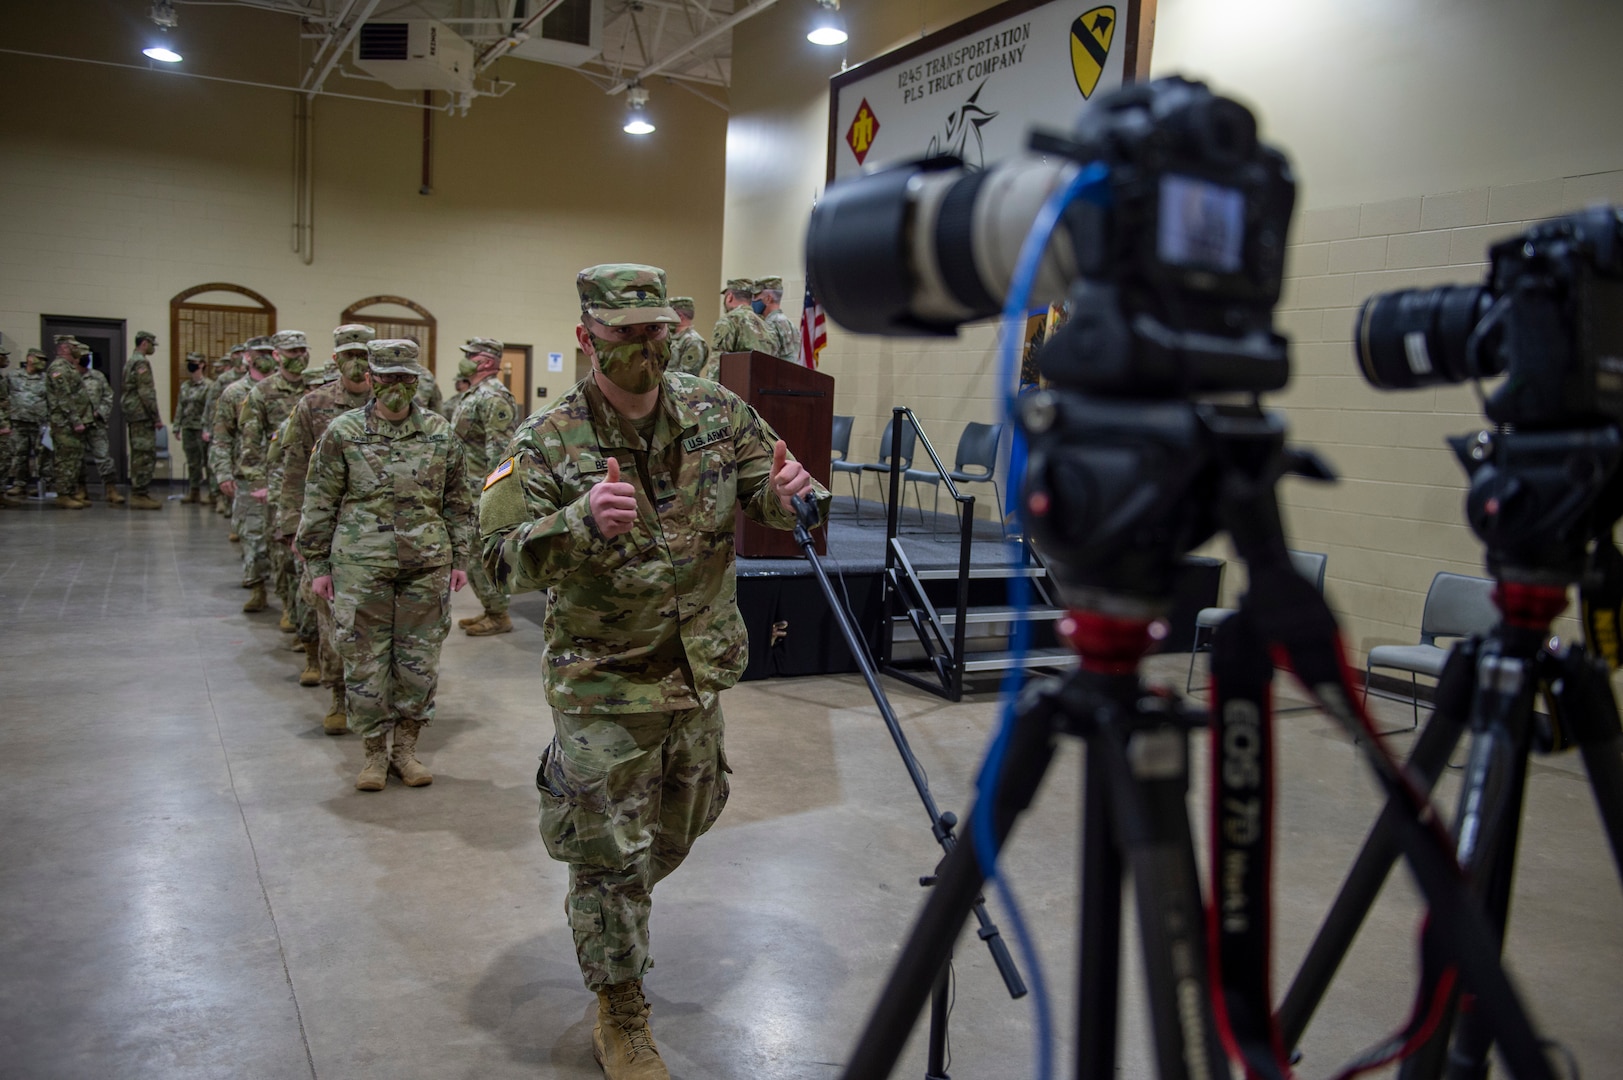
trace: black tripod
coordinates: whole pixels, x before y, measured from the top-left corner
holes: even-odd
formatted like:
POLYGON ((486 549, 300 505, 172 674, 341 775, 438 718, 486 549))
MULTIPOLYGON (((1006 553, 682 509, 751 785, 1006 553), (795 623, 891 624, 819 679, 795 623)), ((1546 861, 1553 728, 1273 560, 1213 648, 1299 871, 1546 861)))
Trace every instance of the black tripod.
MULTIPOLYGON (((1508 920, 1514 867, 1530 754, 1578 746, 1619 873, 1623 878, 1623 733, 1606 666, 1579 646, 1552 648, 1549 624, 1567 605, 1569 587, 1597 570, 1587 551, 1598 541, 1608 550, 1615 515, 1605 508, 1617 459, 1616 434, 1574 433, 1499 434, 1491 443, 1498 475, 1484 475, 1480 468, 1491 456, 1471 449, 1491 444, 1482 438, 1455 444, 1473 474, 1472 523, 1488 543, 1501 619, 1490 633, 1458 643, 1438 684, 1433 715, 1416 741, 1409 760, 1410 771, 1427 790, 1435 784, 1458 741, 1468 733, 1471 741, 1454 822, 1458 860, 1469 876, 1501 945, 1508 920), (1536 501, 1540 514, 1523 522, 1504 519, 1504 503, 1489 504, 1512 476, 1525 488, 1549 487, 1554 501, 1536 501), (1548 724, 1542 727, 1533 707, 1541 686, 1553 706, 1548 724), (1562 464, 1540 476, 1538 465, 1562 464)), ((1377 821, 1280 1007, 1280 1023, 1287 1046, 1296 1046, 1399 853, 1392 829, 1397 809, 1389 804, 1377 821)), ((1496 1034, 1479 1009, 1463 1010, 1457 989, 1429 1040, 1403 1064, 1402 1080, 1476 1080, 1487 1075, 1487 1056, 1496 1034)))
MULTIPOLYGON (((796 514, 795 539, 805 553, 851 653, 854 658, 930 818, 932 834, 949 855, 957 845, 955 814, 938 810, 923 771, 880 684, 864 643, 821 565, 810 530, 818 523, 815 507, 797 497, 792 500, 796 514)), ((952 1001, 949 967, 943 963, 933 985, 930 1029, 928 1041, 926 1080, 951 1080, 947 1072, 949 1019, 952 1001)), ((970 905, 978 922, 978 935, 986 944, 1012 998, 1019 999, 1029 992, 997 927, 985 910, 983 898, 977 894, 970 905)), ((936 885, 936 876, 920 877, 920 886, 936 885)))

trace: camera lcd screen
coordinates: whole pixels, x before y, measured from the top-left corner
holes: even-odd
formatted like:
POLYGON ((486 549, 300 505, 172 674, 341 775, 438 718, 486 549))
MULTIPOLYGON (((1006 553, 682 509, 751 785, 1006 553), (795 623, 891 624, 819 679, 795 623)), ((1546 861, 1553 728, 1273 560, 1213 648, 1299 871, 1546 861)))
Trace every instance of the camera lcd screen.
POLYGON ((1158 241, 1158 255, 1162 262, 1175 266, 1235 274, 1241 267, 1245 210, 1244 197, 1241 191, 1186 176, 1168 174, 1161 178, 1158 241))

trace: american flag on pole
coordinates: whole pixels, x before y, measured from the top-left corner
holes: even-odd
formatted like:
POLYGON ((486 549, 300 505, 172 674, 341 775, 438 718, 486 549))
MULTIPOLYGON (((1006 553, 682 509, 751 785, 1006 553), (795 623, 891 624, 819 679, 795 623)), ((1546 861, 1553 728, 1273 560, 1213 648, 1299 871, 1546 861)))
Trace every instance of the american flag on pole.
POLYGON ((824 312, 821 306, 815 299, 808 285, 805 295, 801 325, 801 363, 809 369, 816 369, 819 354, 827 345, 826 325, 824 312))

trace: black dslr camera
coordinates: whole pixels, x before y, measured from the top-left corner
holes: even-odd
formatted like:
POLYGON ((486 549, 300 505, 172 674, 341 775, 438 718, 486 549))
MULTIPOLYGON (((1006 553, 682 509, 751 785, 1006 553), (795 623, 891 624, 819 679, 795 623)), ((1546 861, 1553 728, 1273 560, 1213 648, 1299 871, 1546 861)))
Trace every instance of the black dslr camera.
POLYGON ((1595 577, 1595 543, 1623 513, 1623 486, 1617 482, 1623 443, 1618 424, 1623 421, 1623 216, 1613 207, 1599 207, 1537 224, 1521 236, 1493 245, 1486 284, 1402 291, 1372 296, 1360 309, 1355 330, 1358 361, 1367 381, 1380 388, 1403 389, 1502 375, 1506 379, 1485 401, 1485 415, 1501 427, 1448 440, 1471 478, 1466 508, 1468 521, 1487 546, 1487 567, 1497 576, 1514 580, 1561 582, 1595 577))
POLYGON ((1036 276, 1027 308, 1069 296, 1071 319, 1043 346, 1038 363, 1051 388, 1023 397, 1019 417, 1031 449, 1023 493, 1030 530, 1073 607, 1094 592, 1133 596, 1159 608, 1170 598, 1177 558, 1216 532, 1217 474, 1238 456, 1274 460, 1283 446, 1283 428, 1255 405, 1255 394, 1284 387, 1289 371, 1286 341, 1272 329, 1296 185, 1283 154, 1259 142, 1252 113, 1199 83, 1169 77, 1102 97, 1069 135, 1039 133, 1031 139, 1032 155, 974 172, 953 158, 913 162, 833 185, 812 215, 806 243, 811 287, 833 319, 854 332, 941 335, 1002 310, 1023 242, 1047 198, 1067 185, 1077 166, 1103 166, 1099 184, 1066 206, 1036 276), (1216 405, 1213 394, 1243 395, 1242 404, 1216 405))
POLYGON ((1490 266, 1486 284, 1400 291, 1373 296, 1360 308, 1356 328, 1356 349, 1363 375, 1372 385, 1386 389, 1403 389, 1505 374, 1507 379, 1485 402, 1488 419, 1523 429, 1555 428, 1623 420, 1623 219, 1615 208, 1599 207, 1537 224, 1521 236, 1498 243, 1489 249, 1490 266))

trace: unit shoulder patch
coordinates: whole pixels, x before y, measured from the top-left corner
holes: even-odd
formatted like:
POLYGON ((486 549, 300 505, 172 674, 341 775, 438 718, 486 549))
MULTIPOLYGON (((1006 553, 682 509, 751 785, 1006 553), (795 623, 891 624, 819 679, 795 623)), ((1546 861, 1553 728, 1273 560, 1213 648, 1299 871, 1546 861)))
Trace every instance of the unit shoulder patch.
POLYGON ((516 459, 510 456, 494 469, 487 478, 483 486, 484 490, 489 488, 512 473, 516 459))

